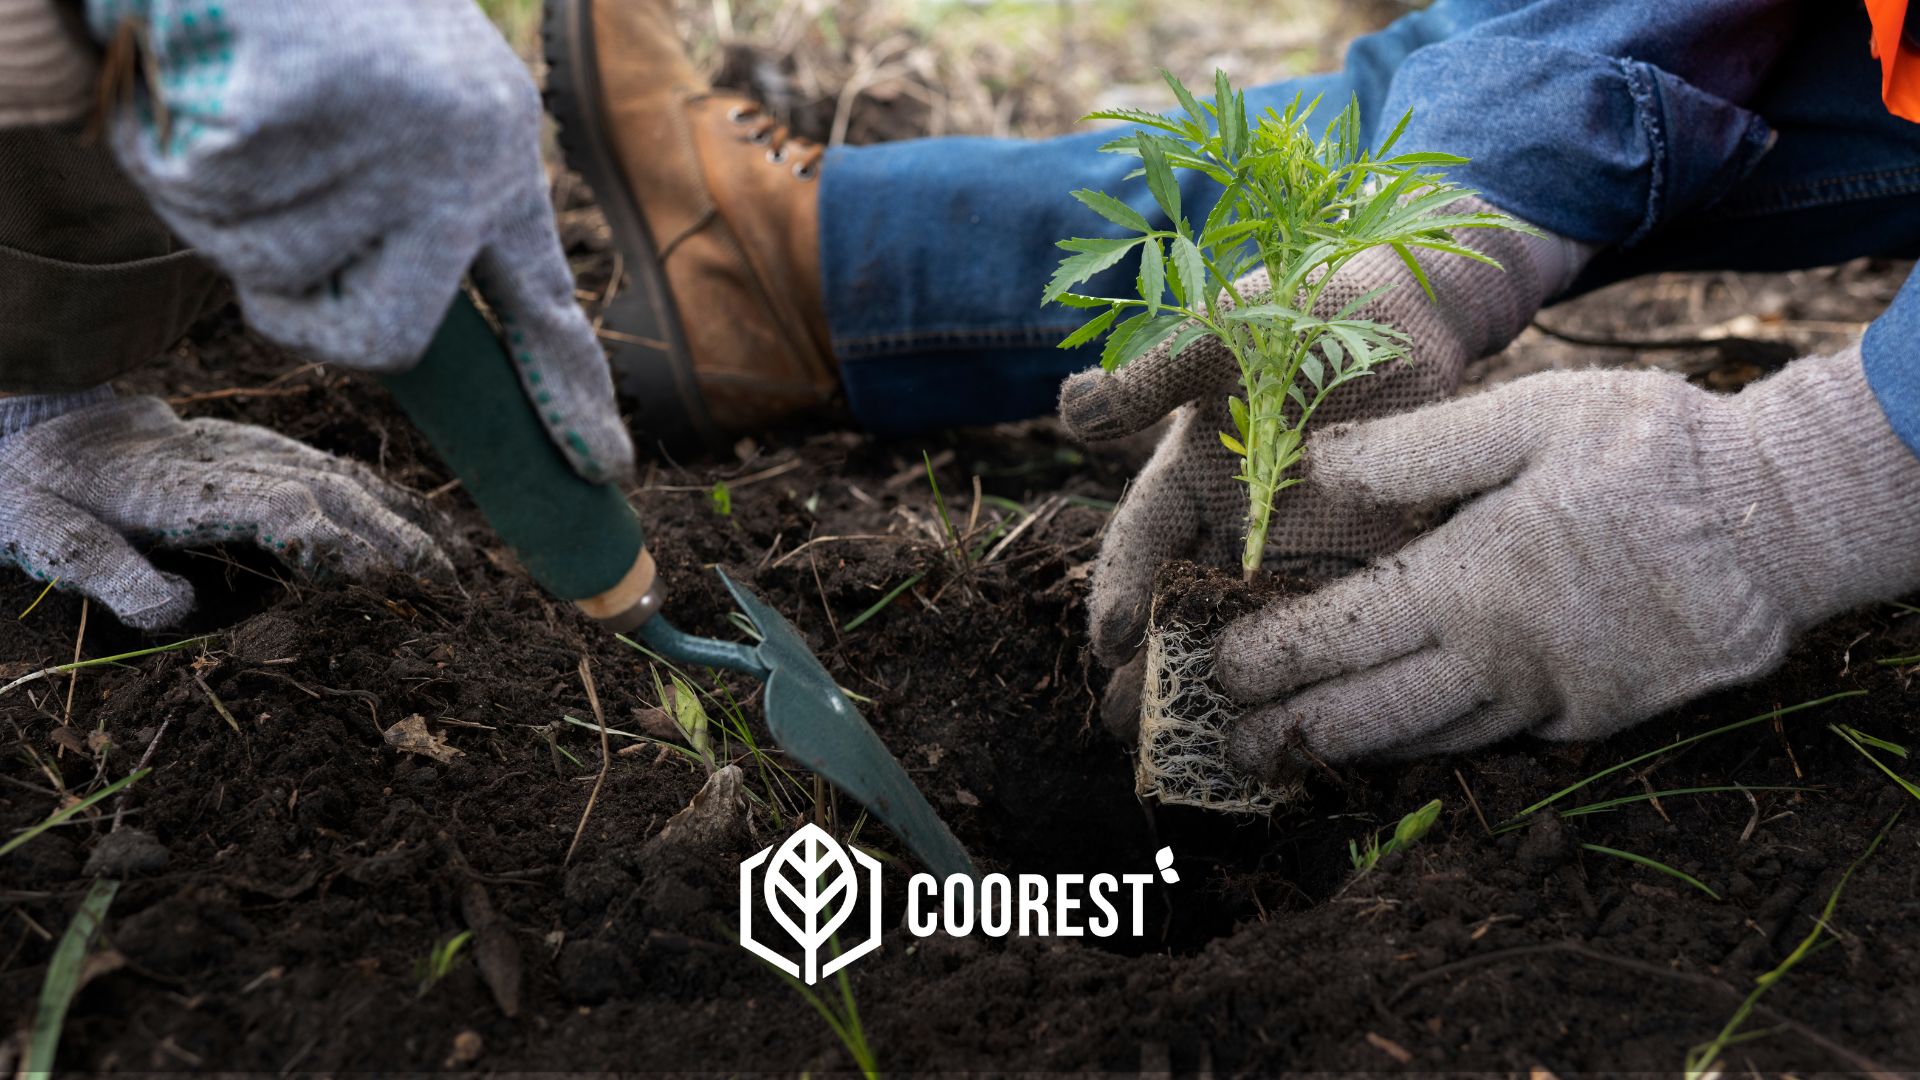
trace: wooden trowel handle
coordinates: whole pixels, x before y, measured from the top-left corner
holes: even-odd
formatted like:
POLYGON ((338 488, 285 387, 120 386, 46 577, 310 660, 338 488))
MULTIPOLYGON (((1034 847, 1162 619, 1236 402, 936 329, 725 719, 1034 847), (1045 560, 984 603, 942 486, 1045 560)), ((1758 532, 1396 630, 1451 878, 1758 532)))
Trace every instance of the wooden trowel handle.
POLYGON ((411 371, 382 378, 396 400, 449 466, 489 522, 539 585, 620 631, 632 630, 650 614, 659 597, 654 566, 638 517, 614 484, 596 484, 579 476, 551 440, 521 384, 508 351, 464 291, 454 301, 423 358, 411 371))

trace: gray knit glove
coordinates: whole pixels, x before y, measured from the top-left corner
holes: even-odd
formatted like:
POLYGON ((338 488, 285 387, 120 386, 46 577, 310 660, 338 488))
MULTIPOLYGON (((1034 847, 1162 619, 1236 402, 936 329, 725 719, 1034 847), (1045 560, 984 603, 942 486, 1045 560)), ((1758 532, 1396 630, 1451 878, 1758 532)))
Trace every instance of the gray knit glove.
POLYGON ((1306 483, 1389 506, 1433 506, 1468 500, 1448 521, 1388 559, 1297 601, 1276 604, 1231 624, 1217 640, 1216 671, 1223 688, 1250 707, 1229 733, 1229 761, 1263 778, 1285 768, 1301 748, 1322 759, 1397 758, 1464 750, 1525 731, 1553 740, 1597 739, 1713 690, 1751 679, 1774 668, 1800 631, 1848 608, 1920 587, 1920 462, 1892 431, 1864 376, 1857 344, 1836 355, 1804 359, 1733 396, 1716 395, 1663 372, 1542 373, 1466 400, 1309 436, 1306 483))
POLYGON ((573 296, 573 280, 555 228, 540 151, 542 107, 529 71, 471 0, 298 0, 88 0, 92 29, 104 42, 125 31, 145 38, 151 72, 113 117, 112 144, 126 169, 170 227, 233 278, 244 315, 262 334, 321 360, 379 372, 405 371, 420 357, 469 270, 507 329, 523 383, 554 440, 582 476, 605 480, 631 470, 633 450, 617 410, 605 355, 573 296))
POLYGON ((43 398, 0 398, 0 562, 91 596, 130 626, 149 630, 175 623, 195 606, 188 582, 154 568, 134 544, 173 548, 237 541, 253 542, 301 572, 354 576, 388 566, 451 580, 453 567, 424 528, 433 515, 417 498, 381 480, 365 467, 324 453, 262 428, 211 419, 179 420, 165 403, 153 397, 113 399, 108 391, 43 398))
MULTIPOLYGON (((1061 392, 1060 415, 1076 437, 1092 441, 1133 435, 1173 412, 1173 422, 1116 510, 1094 566, 1088 604, 1094 653, 1111 667, 1126 664, 1143 642, 1154 575, 1164 562, 1183 558, 1223 567, 1237 567, 1245 533, 1247 496, 1238 459, 1222 445, 1218 434, 1234 430, 1224 402, 1241 391, 1233 354, 1209 337, 1173 357, 1164 345, 1111 374, 1097 369, 1068 378, 1061 392)), ((1353 317, 1383 322, 1411 335, 1410 361, 1392 363, 1332 394, 1315 414, 1316 424, 1389 415, 1448 397, 1459 387, 1465 365, 1505 347, 1546 301, 1569 284, 1590 253, 1573 241, 1495 229, 1461 229, 1454 239, 1499 261, 1500 269, 1457 256, 1419 254, 1437 299, 1431 302, 1394 252, 1376 248, 1351 261, 1322 293, 1315 313, 1330 316, 1370 289, 1394 285, 1353 317)), ((1398 547, 1412 535, 1407 513, 1342 498, 1338 493, 1293 488, 1281 496, 1269 531, 1265 566, 1309 577, 1343 574, 1375 555, 1398 547)), ((1138 663, 1117 674, 1102 715, 1124 740, 1138 720, 1138 663)), ((1249 302, 1270 295, 1263 270, 1235 284, 1249 302)), ((1448 209, 1466 213, 1496 209, 1474 197, 1448 209)))

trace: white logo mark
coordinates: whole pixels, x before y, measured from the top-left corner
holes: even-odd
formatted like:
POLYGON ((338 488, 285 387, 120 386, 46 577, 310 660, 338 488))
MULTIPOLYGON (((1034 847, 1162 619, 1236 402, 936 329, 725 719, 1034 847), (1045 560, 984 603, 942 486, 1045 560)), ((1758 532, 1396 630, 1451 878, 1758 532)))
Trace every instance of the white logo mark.
POLYGON ((818 826, 809 822, 776 848, 772 844, 743 862, 740 869, 740 911, 741 945, 810 986, 880 946, 880 863, 857 849, 850 852, 818 826), (805 969, 752 936, 753 874, 771 857, 761 890, 768 912, 804 954, 805 969), (820 965, 820 951, 860 906, 862 887, 854 863, 868 872, 867 905, 871 924, 865 940, 820 965))

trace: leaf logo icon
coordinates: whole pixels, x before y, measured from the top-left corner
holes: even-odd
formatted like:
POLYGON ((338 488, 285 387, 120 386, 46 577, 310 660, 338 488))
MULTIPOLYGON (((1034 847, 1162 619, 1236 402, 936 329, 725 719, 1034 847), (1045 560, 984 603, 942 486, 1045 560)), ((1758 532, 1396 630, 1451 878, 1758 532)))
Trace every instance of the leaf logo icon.
POLYGON ((1156 866, 1163 881, 1170 884, 1179 882, 1181 876, 1172 867, 1174 856, 1170 846, 1160 848, 1156 853, 1155 858, 1156 866))
POLYGON ((806 959, 804 981, 810 985, 818 979, 819 951, 852 913, 859 899, 859 882, 845 849, 819 826, 809 823, 783 843, 768 866, 762 892, 770 914, 804 951, 806 959))

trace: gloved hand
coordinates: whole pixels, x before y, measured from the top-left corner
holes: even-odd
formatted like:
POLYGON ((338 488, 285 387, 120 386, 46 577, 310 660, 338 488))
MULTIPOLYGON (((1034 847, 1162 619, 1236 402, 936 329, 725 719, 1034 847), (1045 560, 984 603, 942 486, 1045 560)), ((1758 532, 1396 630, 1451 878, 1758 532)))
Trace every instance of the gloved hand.
POLYGON ((573 280, 556 233, 539 146, 543 109, 526 67, 472 1, 248 0, 87 0, 91 27, 103 42, 125 33, 146 40, 150 74, 112 118, 112 145, 125 168, 167 224, 233 279, 244 316, 263 335, 325 361, 380 372, 404 371, 421 356, 468 270, 507 330, 526 392, 576 471, 589 479, 608 480, 632 469, 632 446, 619 417, 605 356, 573 296, 573 280))
MULTIPOLYGON (((1220 443, 1219 433, 1233 431, 1225 398, 1240 394, 1238 368, 1230 350, 1204 337, 1173 357, 1164 345, 1113 373, 1096 369, 1070 377, 1062 387, 1060 414, 1074 436, 1091 441, 1117 438, 1143 430, 1174 411, 1173 422, 1116 510, 1094 565, 1088 605, 1095 656, 1117 670, 1101 710, 1107 727, 1129 742, 1139 714, 1140 658, 1154 575, 1163 563, 1180 557, 1225 568, 1238 567, 1246 524, 1247 492, 1237 479, 1241 462, 1220 443)), ((1315 313, 1330 316, 1367 291, 1389 283, 1392 287, 1353 316, 1385 323, 1408 333, 1414 343, 1407 362, 1393 362, 1333 393, 1315 414, 1315 425, 1392 414, 1452 395, 1468 362, 1496 352, 1517 336, 1543 303, 1569 285, 1591 251, 1571 240, 1493 229, 1461 229, 1455 240, 1498 261, 1500 268, 1445 254, 1419 253, 1436 298, 1432 302, 1390 248, 1368 251, 1349 263, 1321 294, 1315 313)), ((1335 576, 1403 543, 1413 534, 1408 516, 1400 510, 1346 500, 1339 492, 1293 488, 1282 494, 1267 539, 1266 567, 1309 578, 1335 576)), ((1235 283, 1250 303, 1271 294, 1264 270, 1235 283)), ((1464 213, 1495 210, 1472 197, 1448 209, 1464 213)))
POLYGON ((357 576, 388 566, 452 580, 452 565, 426 530, 434 515, 416 497, 381 480, 365 467, 324 453, 262 428, 213 419, 181 420, 157 397, 114 398, 105 391, 0 401, 0 558, 40 580, 58 580, 104 604, 127 625, 152 630, 181 620, 194 606, 193 590, 183 578, 159 571, 133 547, 134 541, 173 549, 222 541, 251 541, 299 571, 357 576), (33 414, 79 405, 48 420, 33 414))
POLYGON ((1368 570, 1232 622, 1218 638, 1214 664, 1221 687, 1249 708, 1228 731, 1229 763, 1266 779, 1287 768, 1301 749, 1328 761, 1436 754, 1467 749, 1525 731, 1556 741, 1600 738, 1709 691, 1748 680, 1775 668, 1798 633, 1837 612, 1920 587, 1920 462, 1893 431, 1866 381, 1857 344, 1836 355, 1807 358, 1733 396, 1716 395, 1663 372, 1542 373, 1469 399, 1308 437, 1306 484, 1391 507, 1468 501, 1444 524, 1368 570))

